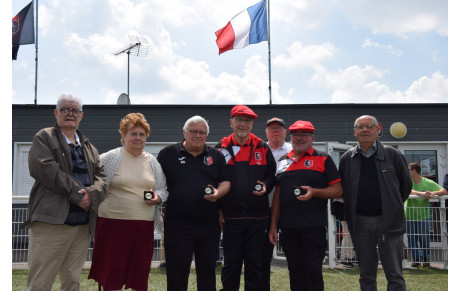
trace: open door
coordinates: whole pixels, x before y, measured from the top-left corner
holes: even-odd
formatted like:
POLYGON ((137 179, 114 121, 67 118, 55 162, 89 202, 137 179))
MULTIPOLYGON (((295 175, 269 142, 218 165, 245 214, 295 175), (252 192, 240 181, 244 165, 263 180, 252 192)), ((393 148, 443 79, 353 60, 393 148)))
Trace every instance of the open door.
POLYGON ((339 161, 342 155, 348 150, 352 148, 352 146, 351 145, 343 144, 335 142, 326 142, 326 149, 327 153, 331 156, 335 163, 338 168, 339 164, 339 161))

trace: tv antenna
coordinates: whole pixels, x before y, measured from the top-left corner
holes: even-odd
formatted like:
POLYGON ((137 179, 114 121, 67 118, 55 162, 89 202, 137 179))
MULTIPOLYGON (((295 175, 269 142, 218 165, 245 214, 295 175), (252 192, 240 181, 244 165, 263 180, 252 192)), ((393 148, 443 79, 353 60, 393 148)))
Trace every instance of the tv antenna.
POLYGON ((112 54, 115 55, 115 56, 126 53, 128 57, 128 65, 127 86, 127 90, 128 104, 130 104, 129 93, 129 85, 130 79, 129 75, 130 67, 130 57, 131 53, 136 56, 144 57, 147 56, 148 52, 148 42, 146 38, 135 35, 128 35, 129 41, 130 39, 130 44, 112 54))

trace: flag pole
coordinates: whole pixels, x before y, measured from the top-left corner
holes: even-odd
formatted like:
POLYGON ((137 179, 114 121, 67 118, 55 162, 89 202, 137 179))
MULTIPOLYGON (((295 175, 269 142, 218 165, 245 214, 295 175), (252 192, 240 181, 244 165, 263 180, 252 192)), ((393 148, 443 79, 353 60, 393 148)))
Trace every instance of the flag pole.
POLYGON ((267 30, 268 34, 267 41, 268 39, 268 62, 269 80, 269 103, 271 106, 272 102, 271 81, 271 55, 270 36, 270 0, 267 0, 268 10, 267 30))
POLYGON ((36 22, 35 26, 36 30, 35 39, 35 87, 34 85, 35 90, 35 94, 34 105, 37 105, 37 82, 38 64, 38 0, 35 0, 36 8, 36 22))

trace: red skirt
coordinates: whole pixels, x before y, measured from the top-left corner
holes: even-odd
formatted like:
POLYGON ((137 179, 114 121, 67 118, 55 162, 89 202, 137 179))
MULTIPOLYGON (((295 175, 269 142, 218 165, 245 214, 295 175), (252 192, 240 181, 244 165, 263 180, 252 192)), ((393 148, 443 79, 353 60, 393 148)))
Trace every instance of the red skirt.
POLYGON ((153 221, 112 219, 99 217, 97 223, 93 251, 91 268, 88 278, 93 279, 103 286, 104 290, 112 290, 121 289, 124 284, 126 289, 131 288, 140 291, 146 291, 148 288, 148 279, 154 246, 154 234, 153 221))

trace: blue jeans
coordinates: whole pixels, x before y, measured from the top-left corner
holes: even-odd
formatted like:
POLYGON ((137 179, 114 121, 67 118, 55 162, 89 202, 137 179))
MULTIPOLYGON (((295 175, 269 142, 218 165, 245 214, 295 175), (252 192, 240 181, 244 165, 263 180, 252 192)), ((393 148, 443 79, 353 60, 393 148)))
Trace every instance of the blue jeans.
POLYGON ((430 237, 429 233, 430 229, 430 220, 410 221, 407 222, 407 228, 408 246, 411 251, 412 259, 416 262, 429 262, 430 254, 430 237))

